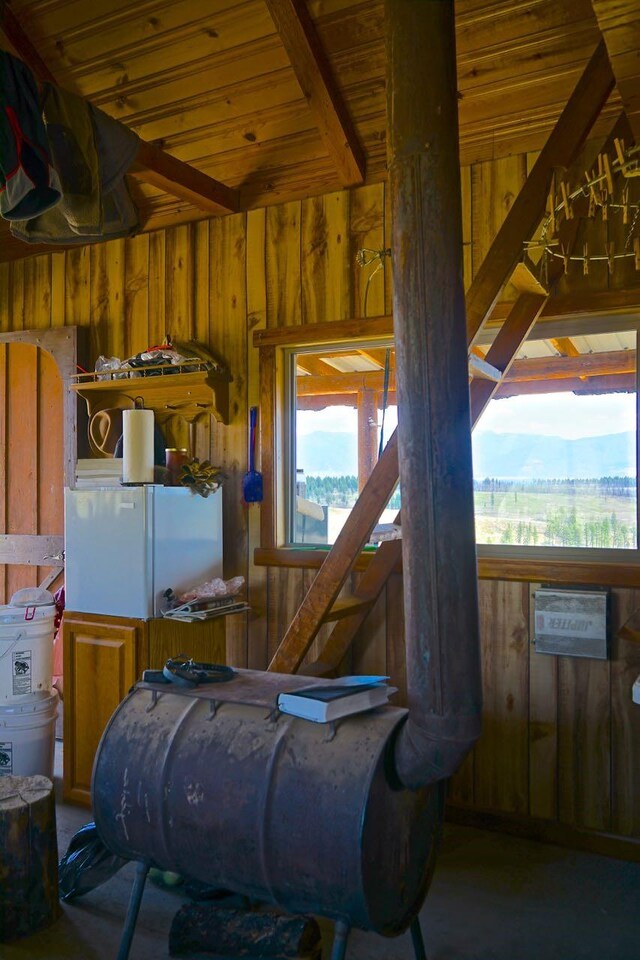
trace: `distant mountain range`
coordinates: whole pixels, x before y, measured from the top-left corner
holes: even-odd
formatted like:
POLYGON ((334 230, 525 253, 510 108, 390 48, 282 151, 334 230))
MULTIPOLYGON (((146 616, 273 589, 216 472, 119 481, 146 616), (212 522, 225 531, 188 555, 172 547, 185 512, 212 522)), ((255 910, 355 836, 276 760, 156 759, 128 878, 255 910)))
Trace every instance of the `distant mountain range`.
MULTIPOLYGON (((635 433, 629 432, 572 440, 542 435, 483 433, 474 434, 474 474, 476 478, 530 479, 595 478, 606 476, 635 476, 635 433)), ((343 432, 318 431, 298 438, 298 464, 304 468, 306 475, 325 476, 357 475, 357 452, 355 435, 343 432)))
POLYGON ((636 471, 635 462, 635 433, 630 431, 621 433, 570 440, 551 436, 484 432, 476 434, 473 441, 474 473, 477 480, 489 477, 507 479, 564 479, 597 478, 607 476, 634 476, 636 471))
POLYGON ((358 470, 357 445, 355 434, 344 432, 317 431, 297 438, 297 460, 298 466, 303 468, 307 476, 338 476, 357 475, 358 470))

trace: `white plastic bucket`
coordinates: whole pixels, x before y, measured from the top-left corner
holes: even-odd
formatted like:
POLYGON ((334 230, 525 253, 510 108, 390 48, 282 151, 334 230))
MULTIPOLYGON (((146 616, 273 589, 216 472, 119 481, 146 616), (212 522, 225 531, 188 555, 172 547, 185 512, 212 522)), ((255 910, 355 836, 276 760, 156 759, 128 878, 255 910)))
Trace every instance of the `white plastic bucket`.
POLYGON ((54 605, 19 607, 10 605, 0 606, 0 706, 22 701, 36 694, 47 695, 52 689, 54 626, 55 618, 55 606, 54 605))
POLYGON ((32 698, 28 701, 17 702, 10 706, 0 706, 0 775, 11 775, 22 776, 43 775, 52 780, 53 773, 55 738, 55 726, 59 696, 55 692, 52 696, 32 698))

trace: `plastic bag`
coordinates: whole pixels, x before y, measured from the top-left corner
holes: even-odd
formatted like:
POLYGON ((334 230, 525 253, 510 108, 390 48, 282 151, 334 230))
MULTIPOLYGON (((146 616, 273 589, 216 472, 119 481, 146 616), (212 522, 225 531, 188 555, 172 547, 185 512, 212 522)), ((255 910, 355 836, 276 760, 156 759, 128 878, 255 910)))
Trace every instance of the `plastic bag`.
POLYGON ((209 581, 195 585, 187 590, 179 596, 179 602, 183 603, 198 599, 205 599, 221 597, 229 597, 237 595, 246 583, 242 576, 238 576, 226 581, 219 578, 215 578, 209 581))
POLYGON ((95 823, 90 822, 77 831, 71 840, 66 853, 59 864, 59 892, 61 901, 68 902, 91 891, 108 880, 124 866, 128 861, 113 854, 107 849, 99 836, 95 823))

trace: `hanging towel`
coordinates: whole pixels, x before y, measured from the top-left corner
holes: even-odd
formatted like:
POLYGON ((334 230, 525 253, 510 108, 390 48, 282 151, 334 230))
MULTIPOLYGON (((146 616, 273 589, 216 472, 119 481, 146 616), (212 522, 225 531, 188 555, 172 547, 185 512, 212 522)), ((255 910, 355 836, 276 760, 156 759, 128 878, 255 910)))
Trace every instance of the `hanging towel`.
POLYGON ((135 133, 76 95, 48 86, 44 100, 46 129, 50 137, 54 159, 63 187, 63 201, 59 206, 34 219, 10 224, 12 234, 27 242, 69 245, 132 235, 139 227, 139 219, 124 177, 138 151, 139 139, 135 133))
POLYGON ((80 97, 47 84, 43 88, 43 114, 53 162, 60 179, 63 197, 55 212, 56 217, 62 215, 73 232, 100 235, 102 227, 102 190, 99 158, 95 139, 93 118, 88 103, 80 97))
POLYGON ((0 50, 0 214, 7 220, 19 220, 33 218, 59 203, 61 195, 61 189, 57 173, 52 164, 44 125, 42 120, 36 81, 28 67, 9 53, 0 50))

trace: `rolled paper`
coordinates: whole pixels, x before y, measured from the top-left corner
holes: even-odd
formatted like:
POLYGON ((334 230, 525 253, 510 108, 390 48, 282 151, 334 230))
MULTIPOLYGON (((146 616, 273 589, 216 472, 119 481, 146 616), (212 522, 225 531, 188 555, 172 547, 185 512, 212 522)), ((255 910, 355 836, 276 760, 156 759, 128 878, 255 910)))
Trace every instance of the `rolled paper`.
POLYGON ((152 410, 138 409, 123 411, 123 472, 122 483, 127 484, 136 484, 153 483, 154 475, 154 414, 152 410))

